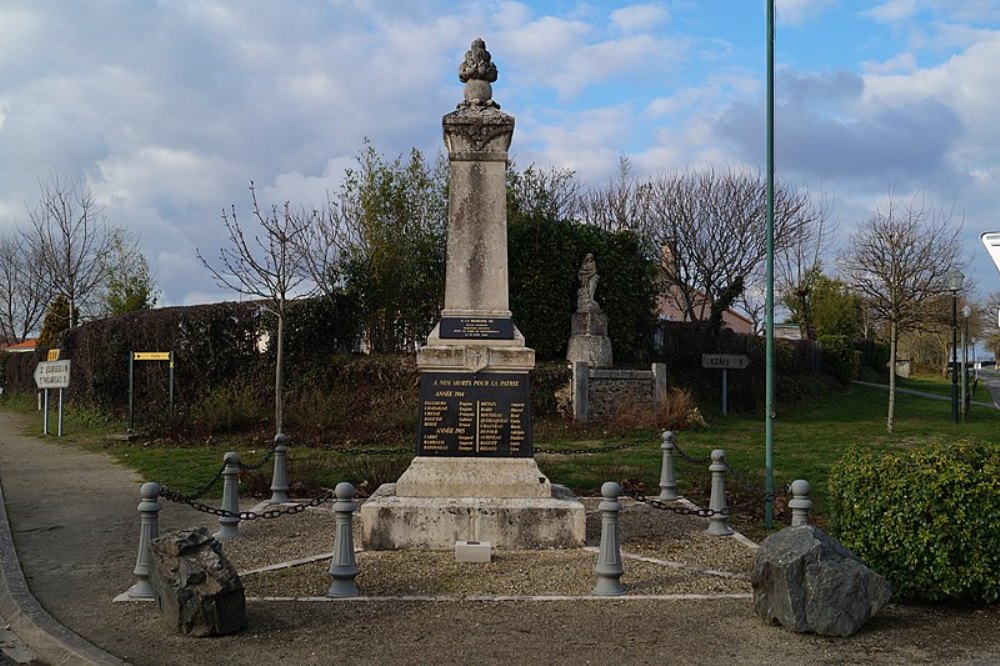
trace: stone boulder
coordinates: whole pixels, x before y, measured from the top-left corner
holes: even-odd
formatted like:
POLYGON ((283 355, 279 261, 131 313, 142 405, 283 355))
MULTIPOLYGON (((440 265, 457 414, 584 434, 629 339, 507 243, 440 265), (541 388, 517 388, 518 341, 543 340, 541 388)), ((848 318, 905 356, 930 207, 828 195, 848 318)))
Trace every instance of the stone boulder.
POLYGON ((158 596, 161 613, 166 621, 184 635, 203 637, 232 633, 247 627, 247 621, 244 589, 235 569, 225 556, 221 546, 205 528, 177 530, 152 540, 150 581, 158 596))
POLYGON ((809 632, 831 636, 848 636, 856 632, 889 601, 892 591, 885 579, 870 569, 841 544, 814 526, 806 525, 784 529, 766 538, 755 555, 751 576, 754 610, 763 618, 797 632, 809 632))

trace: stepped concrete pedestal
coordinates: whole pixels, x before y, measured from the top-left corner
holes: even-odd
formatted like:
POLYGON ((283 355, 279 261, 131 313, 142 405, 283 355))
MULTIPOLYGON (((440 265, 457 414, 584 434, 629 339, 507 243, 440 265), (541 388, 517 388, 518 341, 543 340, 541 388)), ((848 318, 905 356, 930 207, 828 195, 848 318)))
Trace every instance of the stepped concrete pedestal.
POLYGON ((492 100, 492 84, 498 73, 482 40, 475 40, 460 68, 460 80, 466 84, 463 102, 442 120, 449 161, 449 207, 444 307, 441 318, 416 356, 420 376, 420 422, 416 457, 397 483, 383 485, 361 506, 362 542, 366 549, 453 549, 457 541, 491 542, 495 548, 582 547, 585 535, 585 509, 566 489, 550 484, 533 459, 530 401, 530 374, 535 357, 510 317, 507 268, 506 163, 515 121, 492 100))

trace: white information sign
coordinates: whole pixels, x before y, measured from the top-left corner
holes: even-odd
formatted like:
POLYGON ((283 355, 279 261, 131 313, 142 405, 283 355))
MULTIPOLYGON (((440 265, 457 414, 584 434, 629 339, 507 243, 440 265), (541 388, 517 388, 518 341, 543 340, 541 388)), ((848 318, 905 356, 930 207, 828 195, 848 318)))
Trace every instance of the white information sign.
POLYGON ((58 361, 46 361, 38 363, 34 372, 34 379, 38 389, 61 389, 69 387, 70 380, 71 364, 70 360, 60 360, 58 361))
POLYGON ((708 369, 745 369, 749 364, 749 359, 746 355, 734 354, 702 354, 702 367, 708 369))
POLYGON ((1000 232, 989 232, 981 234, 981 240, 988 252, 998 270, 1000 270, 1000 232))

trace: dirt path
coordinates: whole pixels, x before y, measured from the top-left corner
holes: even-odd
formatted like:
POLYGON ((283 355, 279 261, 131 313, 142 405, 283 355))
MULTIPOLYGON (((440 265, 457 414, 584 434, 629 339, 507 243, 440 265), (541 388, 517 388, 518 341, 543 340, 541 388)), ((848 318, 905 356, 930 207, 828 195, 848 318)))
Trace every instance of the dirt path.
MULTIPOLYGON (((745 599, 674 600, 475 601, 409 602, 364 600, 340 602, 249 602, 250 629, 235 636, 212 639, 186 639, 167 631, 152 603, 111 604, 111 599, 133 583, 139 478, 104 456, 20 434, 28 421, 23 417, 0 410, 0 476, 16 547, 33 593, 54 617, 99 647, 139 665, 273 663, 302 665, 335 663, 408 664, 510 663, 533 664, 610 662, 710 664, 883 664, 1000 663, 1000 615, 996 608, 965 611, 892 605, 854 638, 831 639, 793 633, 761 623, 745 599)), ((211 518, 178 509, 161 511, 161 530, 196 524, 215 526, 211 518)))

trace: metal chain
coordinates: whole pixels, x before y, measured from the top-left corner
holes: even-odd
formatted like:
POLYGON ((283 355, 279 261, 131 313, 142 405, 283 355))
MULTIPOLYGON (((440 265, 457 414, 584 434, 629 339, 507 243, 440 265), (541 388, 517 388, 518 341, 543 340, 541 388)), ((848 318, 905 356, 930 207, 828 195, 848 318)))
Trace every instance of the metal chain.
POLYGON ((641 503, 647 504, 653 508, 666 511, 685 516, 711 517, 717 515, 729 516, 733 512, 732 508, 728 507, 718 511, 706 508, 691 508, 683 506, 673 506, 656 499, 650 498, 635 490, 622 486, 622 494, 632 498, 641 503))
POLYGON ((361 447, 350 447, 348 448, 332 448, 327 450, 333 453, 344 454, 379 455, 406 454, 414 453, 413 447, 399 447, 378 449, 361 447))
POLYGON ((173 502, 184 504, 200 512, 220 517, 237 517, 242 521, 249 521, 259 518, 272 519, 281 517, 285 515, 301 513, 309 508, 318 506, 330 500, 335 496, 333 491, 329 490, 313 498, 308 503, 297 503, 281 509, 272 509, 258 513, 251 511, 246 511, 235 513, 219 508, 210 506, 166 487, 161 487, 159 496, 173 502))
POLYGON ((642 439, 636 439, 636 440, 613 445, 607 445, 599 447, 585 448, 568 450, 564 449, 535 448, 535 453, 548 454, 571 455, 578 455, 604 453, 616 451, 631 448, 648 442, 648 440, 642 439))
POLYGON ((698 458, 692 456, 688 454, 679 446, 675 440, 673 444, 674 449, 678 452, 685 461, 697 465, 706 465, 712 463, 711 455, 698 458))
POLYGON ((196 501, 202 498, 219 480, 222 476, 226 466, 229 460, 225 460, 211 479, 190 494, 183 494, 177 491, 169 491, 172 496, 163 495, 164 488, 162 486, 160 496, 164 497, 173 501, 196 501), (184 499, 173 499, 173 497, 182 498, 184 499))
POLYGON ((264 467, 271 459, 274 455, 277 447, 277 445, 273 446, 260 462, 251 465, 245 464, 241 462, 240 467, 241 471, 257 471, 264 467))
POLYGON ((632 498, 641 503, 646 504, 654 508, 674 513, 678 515, 692 515, 700 517, 711 517, 717 515, 730 516, 739 511, 757 506, 763 501, 772 500, 782 493, 775 492, 769 493, 759 500, 755 499, 742 503, 725 507, 719 511, 708 508, 691 508, 680 506, 673 506, 659 500, 650 498, 621 484, 622 488, 622 494, 632 498))

